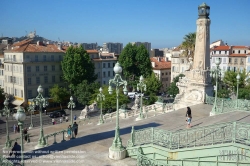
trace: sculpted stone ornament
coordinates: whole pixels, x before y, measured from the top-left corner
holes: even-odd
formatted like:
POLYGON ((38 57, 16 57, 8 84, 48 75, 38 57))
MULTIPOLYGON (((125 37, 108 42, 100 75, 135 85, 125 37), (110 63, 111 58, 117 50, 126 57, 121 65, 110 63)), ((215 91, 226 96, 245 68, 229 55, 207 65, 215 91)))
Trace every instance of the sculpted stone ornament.
POLYGON ((87 117, 90 113, 99 111, 97 107, 97 103, 95 102, 91 104, 92 105, 87 106, 82 110, 80 114, 79 119, 83 119, 87 118, 87 117))
POLYGON ((139 96, 136 95, 135 97, 135 101, 133 106, 130 108, 133 110, 138 110, 140 108, 140 104, 138 103, 140 103, 139 96))

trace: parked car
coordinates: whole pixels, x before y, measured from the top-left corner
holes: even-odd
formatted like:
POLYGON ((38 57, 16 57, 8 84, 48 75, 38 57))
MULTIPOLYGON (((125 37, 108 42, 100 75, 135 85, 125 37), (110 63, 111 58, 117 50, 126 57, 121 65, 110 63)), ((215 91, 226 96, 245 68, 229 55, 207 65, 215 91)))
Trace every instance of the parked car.
POLYGON ((66 116, 66 114, 65 110, 58 110, 51 112, 49 115, 49 117, 54 118, 58 117, 62 117, 63 115, 66 116))

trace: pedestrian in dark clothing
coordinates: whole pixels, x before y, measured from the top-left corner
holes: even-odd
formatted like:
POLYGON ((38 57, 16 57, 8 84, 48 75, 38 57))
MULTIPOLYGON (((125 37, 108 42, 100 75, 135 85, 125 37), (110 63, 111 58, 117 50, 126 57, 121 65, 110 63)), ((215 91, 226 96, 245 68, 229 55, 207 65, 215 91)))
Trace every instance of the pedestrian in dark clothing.
POLYGON ((14 152, 15 157, 16 157, 20 156, 21 152, 21 147, 16 141, 15 143, 10 154, 11 157, 14 152))
POLYGON ((26 143, 28 140, 28 134, 27 136, 28 132, 28 129, 26 127, 23 131, 23 132, 25 139, 26 143))
POLYGON ((192 127, 191 126, 192 115, 190 107, 187 107, 186 117, 187 127, 188 128, 192 127))
POLYGON ((74 117, 74 120, 76 120, 77 116, 76 118, 76 114, 74 117))
POLYGON ((17 130, 18 134, 20 132, 20 128, 18 124, 17 126, 17 130))
POLYGON ((75 121, 73 125, 74 132, 75 138, 77 136, 78 130, 78 125, 75 121))

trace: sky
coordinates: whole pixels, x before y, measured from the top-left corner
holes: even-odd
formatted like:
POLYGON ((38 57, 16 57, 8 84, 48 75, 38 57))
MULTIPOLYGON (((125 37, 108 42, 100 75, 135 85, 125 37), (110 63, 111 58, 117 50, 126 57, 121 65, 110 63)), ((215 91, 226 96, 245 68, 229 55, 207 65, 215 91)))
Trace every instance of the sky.
POLYGON ((0 18, 0 35, 10 37, 20 37, 26 35, 26 31, 29 32, 36 30, 37 35, 56 41, 68 41, 82 43, 93 43, 97 42, 101 47, 104 42, 122 42, 124 47, 128 42, 151 42, 151 48, 166 48, 175 47, 181 44, 185 35, 196 30, 196 21, 198 18, 198 6, 204 2, 210 6, 210 17, 211 21, 210 32, 210 43, 221 39, 229 45, 237 45, 250 46, 250 0, 209 0, 205 1, 197 0, 41 0, 0 0, 0 9, 1 13, 0 18))

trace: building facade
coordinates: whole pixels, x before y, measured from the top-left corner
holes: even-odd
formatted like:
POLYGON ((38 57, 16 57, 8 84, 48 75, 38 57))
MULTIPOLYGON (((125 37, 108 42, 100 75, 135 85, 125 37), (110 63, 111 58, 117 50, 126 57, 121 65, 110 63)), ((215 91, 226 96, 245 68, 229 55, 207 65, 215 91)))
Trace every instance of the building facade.
POLYGON ((103 43, 103 50, 105 50, 109 52, 110 53, 120 54, 122 52, 123 48, 123 43, 118 43, 106 42, 108 43, 103 43))
POLYGON ((98 46, 98 44, 96 43, 81 43, 82 47, 86 50, 96 50, 98 46))
POLYGON ((133 42, 130 44, 138 46, 143 45, 144 45, 148 52, 148 53, 150 57, 151 51, 151 43, 147 42, 133 42))
POLYGON ((162 50, 156 49, 152 49, 150 55, 150 57, 163 57, 164 55, 164 51, 162 50))

